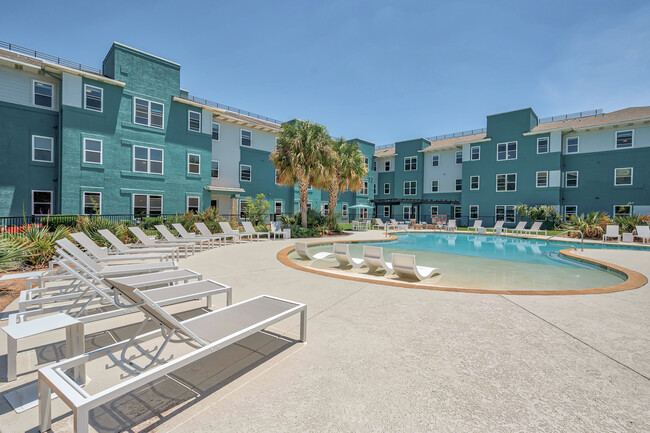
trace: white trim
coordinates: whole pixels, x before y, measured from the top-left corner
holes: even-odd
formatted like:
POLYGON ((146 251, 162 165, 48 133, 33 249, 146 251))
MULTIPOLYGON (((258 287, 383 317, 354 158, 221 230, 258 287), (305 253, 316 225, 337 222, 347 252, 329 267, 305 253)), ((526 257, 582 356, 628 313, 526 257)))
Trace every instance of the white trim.
POLYGON ((34 162, 38 162, 53 163, 54 161, 54 139, 53 137, 49 137, 37 135, 32 135, 32 159, 30 159, 34 162), (51 147, 50 150, 50 159, 49 161, 43 160, 36 160, 35 157, 34 138, 41 138, 48 139, 50 142, 51 147))
POLYGON ((480 218, 479 209, 479 205, 470 205, 469 208, 468 219, 473 219, 475 220, 480 218), (472 217, 472 208, 476 208, 476 217, 472 217))
POLYGON ((634 167, 618 167, 620 168, 615 168, 614 179, 614 186, 631 186, 634 184, 633 177, 634 179, 633 172, 634 174, 633 168, 634 167), (626 170, 629 169, 630 171, 630 183, 628 184, 618 184, 616 183, 617 179, 617 175, 616 171, 619 170, 626 170))
POLYGON ((390 205, 383 205, 383 216, 386 217, 390 217, 391 215, 391 209, 390 205))
POLYGON ((579 153, 579 138, 578 136, 575 136, 571 137, 566 137, 565 143, 564 154, 575 154, 579 153), (570 140, 573 139, 577 140, 576 145, 576 151, 574 152, 568 152, 568 148, 569 144, 568 141, 570 140))
POLYGON ((412 205, 403 205, 402 214, 403 219, 407 220, 412 219, 413 215, 412 216, 413 209, 412 205), (406 211, 407 208, 409 217, 407 218, 405 217, 406 211))
POLYGON ((480 175, 471 175, 469 181, 470 179, 469 186, 469 190, 480 190, 480 175), (472 178, 477 178, 477 182, 478 186, 477 188, 473 188, 472 185, 472 178))
POLYGON ((455 154, 454 159, 455 157, 455 164, 457 165, 461 165, 463 161, 462 156, 462 151, 456 151, 455 154), (460 154, 460 162, 458 161, 458 157, 460 154))
POLYGON ((240 146, 245 147, 253 147, 253 134, 251 130, 240 128, 240 146), (250 143, 251 144, 247 145, 242 144, 243 140, 243 134, 244 132, 248 132, 250 135, 250 143))
POLYGON ((549 184, 549 172, 547 171, 537 171, 536 174, 536 188, 548 188, 549 184), (540 185, 539 182, 539 174, 541 173, 545 173, 546 175, 546 184, 544 185, 540 185))
POLYGON ((369 192, 369 190, 368 185, 369 185, 368 181, 363 181, 363 186, 360 192, 358 193, 361 195, 367 196, 369 192))
POLYGON ((479 146, 470 146, 470 161, 480 161, 481 147, 479 146), (474 149, 478 149, 478 158, 474 159, 473 156, 473 151, 474 149))
POLYGON ((84 163, 88 164, 103 165, 103 140, 89 137, 83 137, 83 142, 82 146, 83 152, 83 159, 82 159, 84 163), (99 154, 100 156, 100 161, 96 162, 88 161, 86 158, 86 152, 98 153, 94 150, 88 150, 86 147, 86 142, 89 140, 99 142, 100 146, 99 154))
POLYGON ((503 173, 499 174, 496 174, 495 192, 516 192, 517 190, 517 180, 518 176, 517 173, 503 173), (510 175, 514 175, 515 177, 514 183, 515 185, 515 189, 513 190, 509 190, 507 189, 508 181, 507 176, 509 176, 510 175), (505 176, 505 189, 501 191, 498 190, 498 180, 499 176, 505 176))
POLYGON ((349 207, 347 202, 343 203, 341 203, 341 209, 342 213, 341 216, 344 217, 349 217, 349 207))
POLYGON ((403 165, 404 171, 407 171, 417 171, 418 161, 418 157, 416 156, 407 156, 409 157, 404 157, 403 161, 404 163, 404 167, 403 165), (415 168, 410 168, 412 164, 410 162, 414 159, 415 161, 415 168), (409 165, 408 163, 409 169, 407 170, 406 167, 407 163, 406 162, 408 159, 409 161, 409 165))
POLYGON ((460 178, 455 179, 455 188, 454 190, 455 192, 462 191, 462 177, 460 178), (460 189, 458 188, 459 186, 459 180, 460 182, 460 189))
POLYGON ((274 211, 274 215, 282 215, 284 210, 284 205, 283 200, 274 200, 274 205, 273 209, 274 211), (278 202, 280 205, 280 213, 277 212, 277 206, 278 202))
POLYGON ((498 214, 497 209, 498 207, 502 207, 504 208, 503 217, 503 221, 506 223, 513 223, 516 221, 517 217, 515 207, 515 205, 495 205, 494 210, 494 215, 495 221, 499 221, 497 219, 498 214), (507 221, 507 208, 510 208, 508 207, 512 208, 513 217, 512 221, 507 221))
MULTIPOLYGON (((53 192, 52 190, 31 190, 31 215, 35 215, 34 208, 34 194, 35 192, 42 193, 49 193, 50 195, 50 201, 49 203, 50 207, 50 211, 49 215, 53 214, 54 197, 53 192)), ((46 202, 41 202, 44 203, 46 202)))
POLYGON ((384 187, 383 192, 384 195, 390 195, 391 191, 390 183, 384 183, 384 187), (386 186, 388 186, 388 191, 386 190, 386 186))
POLYGON ((197 207, 197 211, 198 213, 201 209, 200 203, 201 199, 201 197, 200 196, 190 195, 186 197, 186 212, 189 212, 189 206, 190 208, 189 201, 192 198, 196 198, 198 201, 197 207))
POLYGON ((575 213, 569 214, 572 215, 578 215, 578 206, 576 205, 564 205, 564 211, 562 216, 565 217, 567 216, 566 208, 569 207, 575 207, 575 213))
POLYGON ((440 161, 439 154, 435 154, 433 155, 432 156, 432 167, 437 167, 440 165, 440 161), (434 164, 434 162, 435 160, 436 164, 434 164))
POLYGON ((510 161, 517 160, 518 158, 518 141, 507 141, 509 142, 505 142, 497 143, 496 156, 496 160, 500 162, 505 161, 510 161), (513 158, 508 158, 508 145, 511 143, 515 143, 515 155, 517 155, 513 158), (502 144, 506 145, 506 158, 501 160, 500 158, 499 160, 499 145, 503 145, 502 144))
MULTIPOLYGON (((151 147, 136 145, 133 146, 132 161, 132 171, 135 173, 144 173, 158 175, 164 175, 164 166, 165 154, 164 150, 156 147, 151 147), (136 148, 142 148, 147 149, 147 171, 135 171, 135 165, 136 160, 135 151, 136 148), (161 169, 161 173, 156 173, 151 171, 151 149, 161 151, 162 153, 161 169)), ((141 159, 140 157, 136 159, 141 159)))
POLYGON ((439 189, 439 180, 435 180, 435 179, 431 181, 431 192, 434 193, 440 192, 439 189), (436 184, 436 189, 434 192, 433 186, 433 182, 437 183, 436 184))
POLYGON ((123 47, 154 58, 180 67, 181 66, 180 64, 163 58, 146 52, 132 47, 121 43, 114 40, 113 44, 119 46, 123 47))
POLYGON ((135 207, 135 201, 134 199, 135 195, 144 196, 147 198, 146 203, 146 212, 145 216, 149 218, 151 211, 150 201, 152 196, 160 197, 161 201, 160 212, 161 216, 164 212, 164 197, 162 193, 157 194, 137 193, 132 193, 132 203, 131 207, 133 216, 135 213, 134 209, 135 207))
POLYGON ((202 174, 201 173, 201 155, 196 153, 188 153, 187 156, 187 174, 198 175, 202 174), (190 156, 198 156, 199 159, 198 166, 199 171, 196 173, 190 171, 190 156))
POLYGON ((211 131, 211 137, 213 141, 220 141, 221 135, 221 124, 218 122, 212 121, 211 124, 211 129, 215 124, 218 125, 218 138, 216 139, 214 139, 213 134, 213 130, 212 128, 211 131))
POLYGON ((536 153, 539 154, 546 154, 550 152, 550 137, 541 137, 537 138, 537 144, 536 153), (539 149, 539 144, 541 140, 546 140, 546 152, 540 152, 539 149))
POLYGON ((83 215, 90 215, 85 212, 86 203, 85 202, 85 195, 88 194, 99 194, 99 198, 98 209, 99 207, 98 215, 102 215, 102 192, 98 191, 91 191, 86 190, 82 191, 82 205, 81 210, 83 215))
POLYGON ((218 160, 211 160, 211 168, 210 170, 211 178, 218 179, 220 178, 220 161, 218 160), (217 172, 218 176, 214 177, 213 175, 212 177, 212 170, 213 172, 212 163, 215 162, 217 163, 217 172))
POLYGON ((625 149, 629 149, 634 148, 634 134, 635 130, 633 129, 624 129, 626 130, 621 130, 615 131, 614 136, 614 149, 616 150, 625 149), (617 144, 618 138, 618 134, 625 132, 631 132, 632 134, 631 141, 631 145, 627 147, 618 147, 618 142, 617 144))
POLYGON ((417 181, 415 180, 408 180, 403 182, 403 191, 402 191, 404 196, 408 195, 413 196, 413 195, 417 195, 417 181), (406 184, 408 183, 410 184, 413 183, 415 184, 415 193, 411 194, 410 191, 412 188, 409 184, 409 194, 406 194, 406 184))
POLYGON ((431 205, 430 208, 430 216, 437 215, 439 215, 439 206, 437 205, 431 205), (435 215, 433 212, 434 207, 436 210, 435 215))
POLYGON ((384 162, 384 172, 390 172, 391 170, 391 161, 389 160, 385 161, 384 162), (388 168, 385 167, 388 166, 388 168))
POLYGON ((456 219, 461 219, 462 217, 462 206, 460 205, 455 205, 453 206, 452 207, 452 214, 455 220, 456 219), (458 210, 460 211, 458 215, 456 215, 456 211, 458 210))
POLYGON ((165 104, 161 102, 149 100, 138 96, 133 96, 133 104, 132 108, 133 112, 132 120, 133 124, 143 126, 159 129, 165 129, 165 104), (136 100, 147 101, 147 124, 140 123, 136 122, 136 100), (154 103, 162 106, 162 126, 153 126, 151 123, 152 113, 151 104, 154 103))
POLYGON ((85 84, 84 87, 83 97, 84 103, 84 109, 96 112, 103 113, 103 88, 87 84, 85 84), (101 109, 97 110, 93 108, 88 108, 87 103, 87 88, 90 88, 89 87, 96 90, 99 90, 100 94, 100 108, 101 109))
POLYGON ((252 166, 250 165, 244 164, 240 164, 239 181, 242 182, 251 182, 252 180, 252 166), (242 177, 242 168, 244 167, 248 167, 250 176, 249 180, 243 180, 242 177))
POLYGON ((631 216, 633 210, 632 205, 626 204, 624 205, 614 205, 613 208, 612 216, 615 217, 617 216, 616 208, 619 207, 627 207, 629 208, 629 212, 625 214, 621 213, 620 214, 620 215, 624 215, 631 216))
POLYGON ((187 130, 191 132, 201 133, 202 113, 195 111, 192 110, 188 110, 188 119, 187 130), (190 128, 191 122, 191 115, 194 114, 198 115, 199 124, 198 126, 198 130, 194 130, 190 128))
POLYGON ((564 187, 567 188, 578 188, 579 184, 579 171, 573 170, 569 171, 566 171, 565 174, 565 178, 564 187), (568 186, 568 174, 571 173, 575 173, 576 175, 576 185, 574 186, 568 186))
POLYGON ((32 106, 39 108, 46 109, 54 110, 54 103, 55 99, 54 86, 52 83, 48 83, 44 81, 33 79, 32 82, 32 106), (37 105, 35 102, 36 92, 35 93, 36 83, 38 83, 50 87, 52 92, 51 97, 51 103, 49 107, 41 105, 37 105))

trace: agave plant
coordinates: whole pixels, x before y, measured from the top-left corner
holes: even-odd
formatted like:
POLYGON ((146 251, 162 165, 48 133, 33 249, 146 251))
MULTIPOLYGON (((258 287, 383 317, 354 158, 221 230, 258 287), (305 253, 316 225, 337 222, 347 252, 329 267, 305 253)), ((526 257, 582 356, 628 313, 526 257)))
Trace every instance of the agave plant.
POLYGON ((0 238, 0 272, 17 266, 23 261, 28 248, 25 243, 14 239, 4 238, 0 238))
MULTIPOLYGON (((590 212, 586 216, 583 214, 579 215, 572 215, 570 219, 563 224, 563 228, 568 229, 581 231, 586 238, 600 238, 605 231, 605 227, 610 221, 609 216, 602 212, 590 212)), ((577 236, 577 234, 571 234, 571 236, 577 236)))
POLYGON ((117 223, 104 218, 82 219, 83 217, 78 220, 77 229, 84 233, 100 246, 109 246, 109 244, 105 238, 99 234, 98 230, 106 229, 110 231, 123 241, 130 239, 127 225, 123 222, 117 223))
POLYGON ((70 234, 70 230, 66 227, 60 226, 50 232, 48 226, 40 228, 33 226, 18 234, 12 235, 9 239, 16 242, 25 244, 27 249, 25 257, 25 263, 34 266, 40 266, 44 265, 55 255, 56 241, 65 238, 70 234))
POLYGON ((623 233, 630 233, 634 231, 637 226, 644 225, 648 225, 650 222, 650 215, 643 215, 633 214, 630 216, 616 216, 614 219, 614 223, 618 225, 623 233))

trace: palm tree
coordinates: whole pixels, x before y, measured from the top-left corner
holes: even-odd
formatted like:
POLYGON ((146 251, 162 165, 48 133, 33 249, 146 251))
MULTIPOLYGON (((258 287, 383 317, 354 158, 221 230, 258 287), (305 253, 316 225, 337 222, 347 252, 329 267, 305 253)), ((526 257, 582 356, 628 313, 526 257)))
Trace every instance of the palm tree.
POLYGON ((278 172, 278 182, 283 185, 294 185, 298 182, 300 197, 301 219, 301 225, 307 228, 307 212, 308 188, 312 186, 319 188, 326 188, 331 178, 331 170, 334 160, 332 149, 329 145, 331 139, 325 127, 319 124, 306 121, 297 120, 282 124, 277 149, 271 153, 270 158, 278 172))
POLYGON ((335 162, 331 174, 331 180, 329 184, 329 198, 330 224, 334 225, 336 218, 334 213, 338 199, 339 194, 348 191, 360 191, 363 187, 363 179, 367 174, 368 171, 364 163, 364 157, 359 148, 358 144, 353 141, 347 141, 342 138, 332 141, 331 146, 334 152, 335 162))

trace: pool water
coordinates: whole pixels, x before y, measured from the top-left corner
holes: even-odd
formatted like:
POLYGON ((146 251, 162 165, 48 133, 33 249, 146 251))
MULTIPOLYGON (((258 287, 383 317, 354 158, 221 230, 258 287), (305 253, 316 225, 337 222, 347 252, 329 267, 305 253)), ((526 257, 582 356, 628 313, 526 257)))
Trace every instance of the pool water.
MULTIPOLYGON (((385 261, 390 261, 392 252, 414 254, 419 265, 439 268, 443 273, 439 276, 427 282, 432 285, 493 290, 570 290, 594 288, 615 285, 622 282, 626 279, 618 273, 561 256, 558 250, 570 248, 571 244, 561 246, 549 245, 540 240, 478 234, 452 233, 436 233, 411 233, 398 235, 396 240, 377 242, 353 243, 349 245, 352 257, 362 257, 362 245, 374 245, 383 247, 385 261)), ((338 269, 338 264, 334 259, 314 261, 310 266, 328 269, 338 269)), ((313 252, 333 250, 331 245, 317 245, 309 248, 313 252)), ((611 246, 585 244, 585 248, 607 248, 611 246)), ((367 272, 366 267, 360 270, 347 272, 367 272)))

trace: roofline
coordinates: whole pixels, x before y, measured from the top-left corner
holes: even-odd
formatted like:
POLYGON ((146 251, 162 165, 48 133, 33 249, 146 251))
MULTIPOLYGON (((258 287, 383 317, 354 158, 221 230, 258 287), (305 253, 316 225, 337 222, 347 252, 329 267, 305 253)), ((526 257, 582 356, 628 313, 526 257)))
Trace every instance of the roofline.
POLYGON ((568 126, 566 127, 562 127, 539 131, 531 131, 521 134, 524 136, 538 135, 553 132, 569 130, 573 130, 573 127, 568 126))
POLYGON ((394 154, 384 155, 372 155, 376 158, 380 158, 393 157, 398 155, 395 152, 394 154))
MULTIPOLYGON (((174 96, 172 101, 182 103, 200 108, 203 108, 217 114, 227 116, 230 112, 226 110, 221 109, 204 104, 178 97, 174 96)), ((234 122, 239 121, 244 122, 258 128, 267 129, 271 131, 279 131, 282 127, 279 125, 274 126, 266 125, 262 124, 251 120, 251 121, 243 119, 235 118, 231 118, 234 122)), ((233 113, 249 119, 249 117, 238 113, 233 113)))
POLYGON ((639 119, 633 119, 610 123, 579 127, 569 126, 540 131, 532 131, 521 134, 525 136, 536 135, 553 132, 560 131, 579 131, 597 128, 610 127, 624 124, 629 123, 646 122, 650 121, 650 118, 643 118, 639 119))
POLYGON ((539 117, 532 107, 523 107, 525 108, 516 109, 498 113, 490 114, 485 117, 487 117, 505 114, 511 113, 519 111, 527 110, 531 110, 535 116, 536 117, 539 119, 539 117))
POLYGON ((119 46, 124 47, 137 52, 157 59, 177 66, 180 68, 181 66, 180 64, 169 60, 138 49, 132 47, 122 43, 115 41, 112 43, 119 46))
POLYGON ((87 77, 92 79, 121 87, 125 87, 125 83, 121 81, 112 79, 103 75, 96 74, 90 73, 51 62, 43 60, 43 64, 49 68, 58 69, 64 72, 84 77, 87 77))
POLYGON ((417 152, 421 152, 423 153, 436 151, 441 150, 446 150, 448 149, 462 147, 462 145, 466 144, 470 144, 486 142, 489 142, 493 139, 489 138, 485 138, 485 139, 478 140, 468 141, 453 143, 453 144, 442 147, 436 147, 423 149, 417 152))

